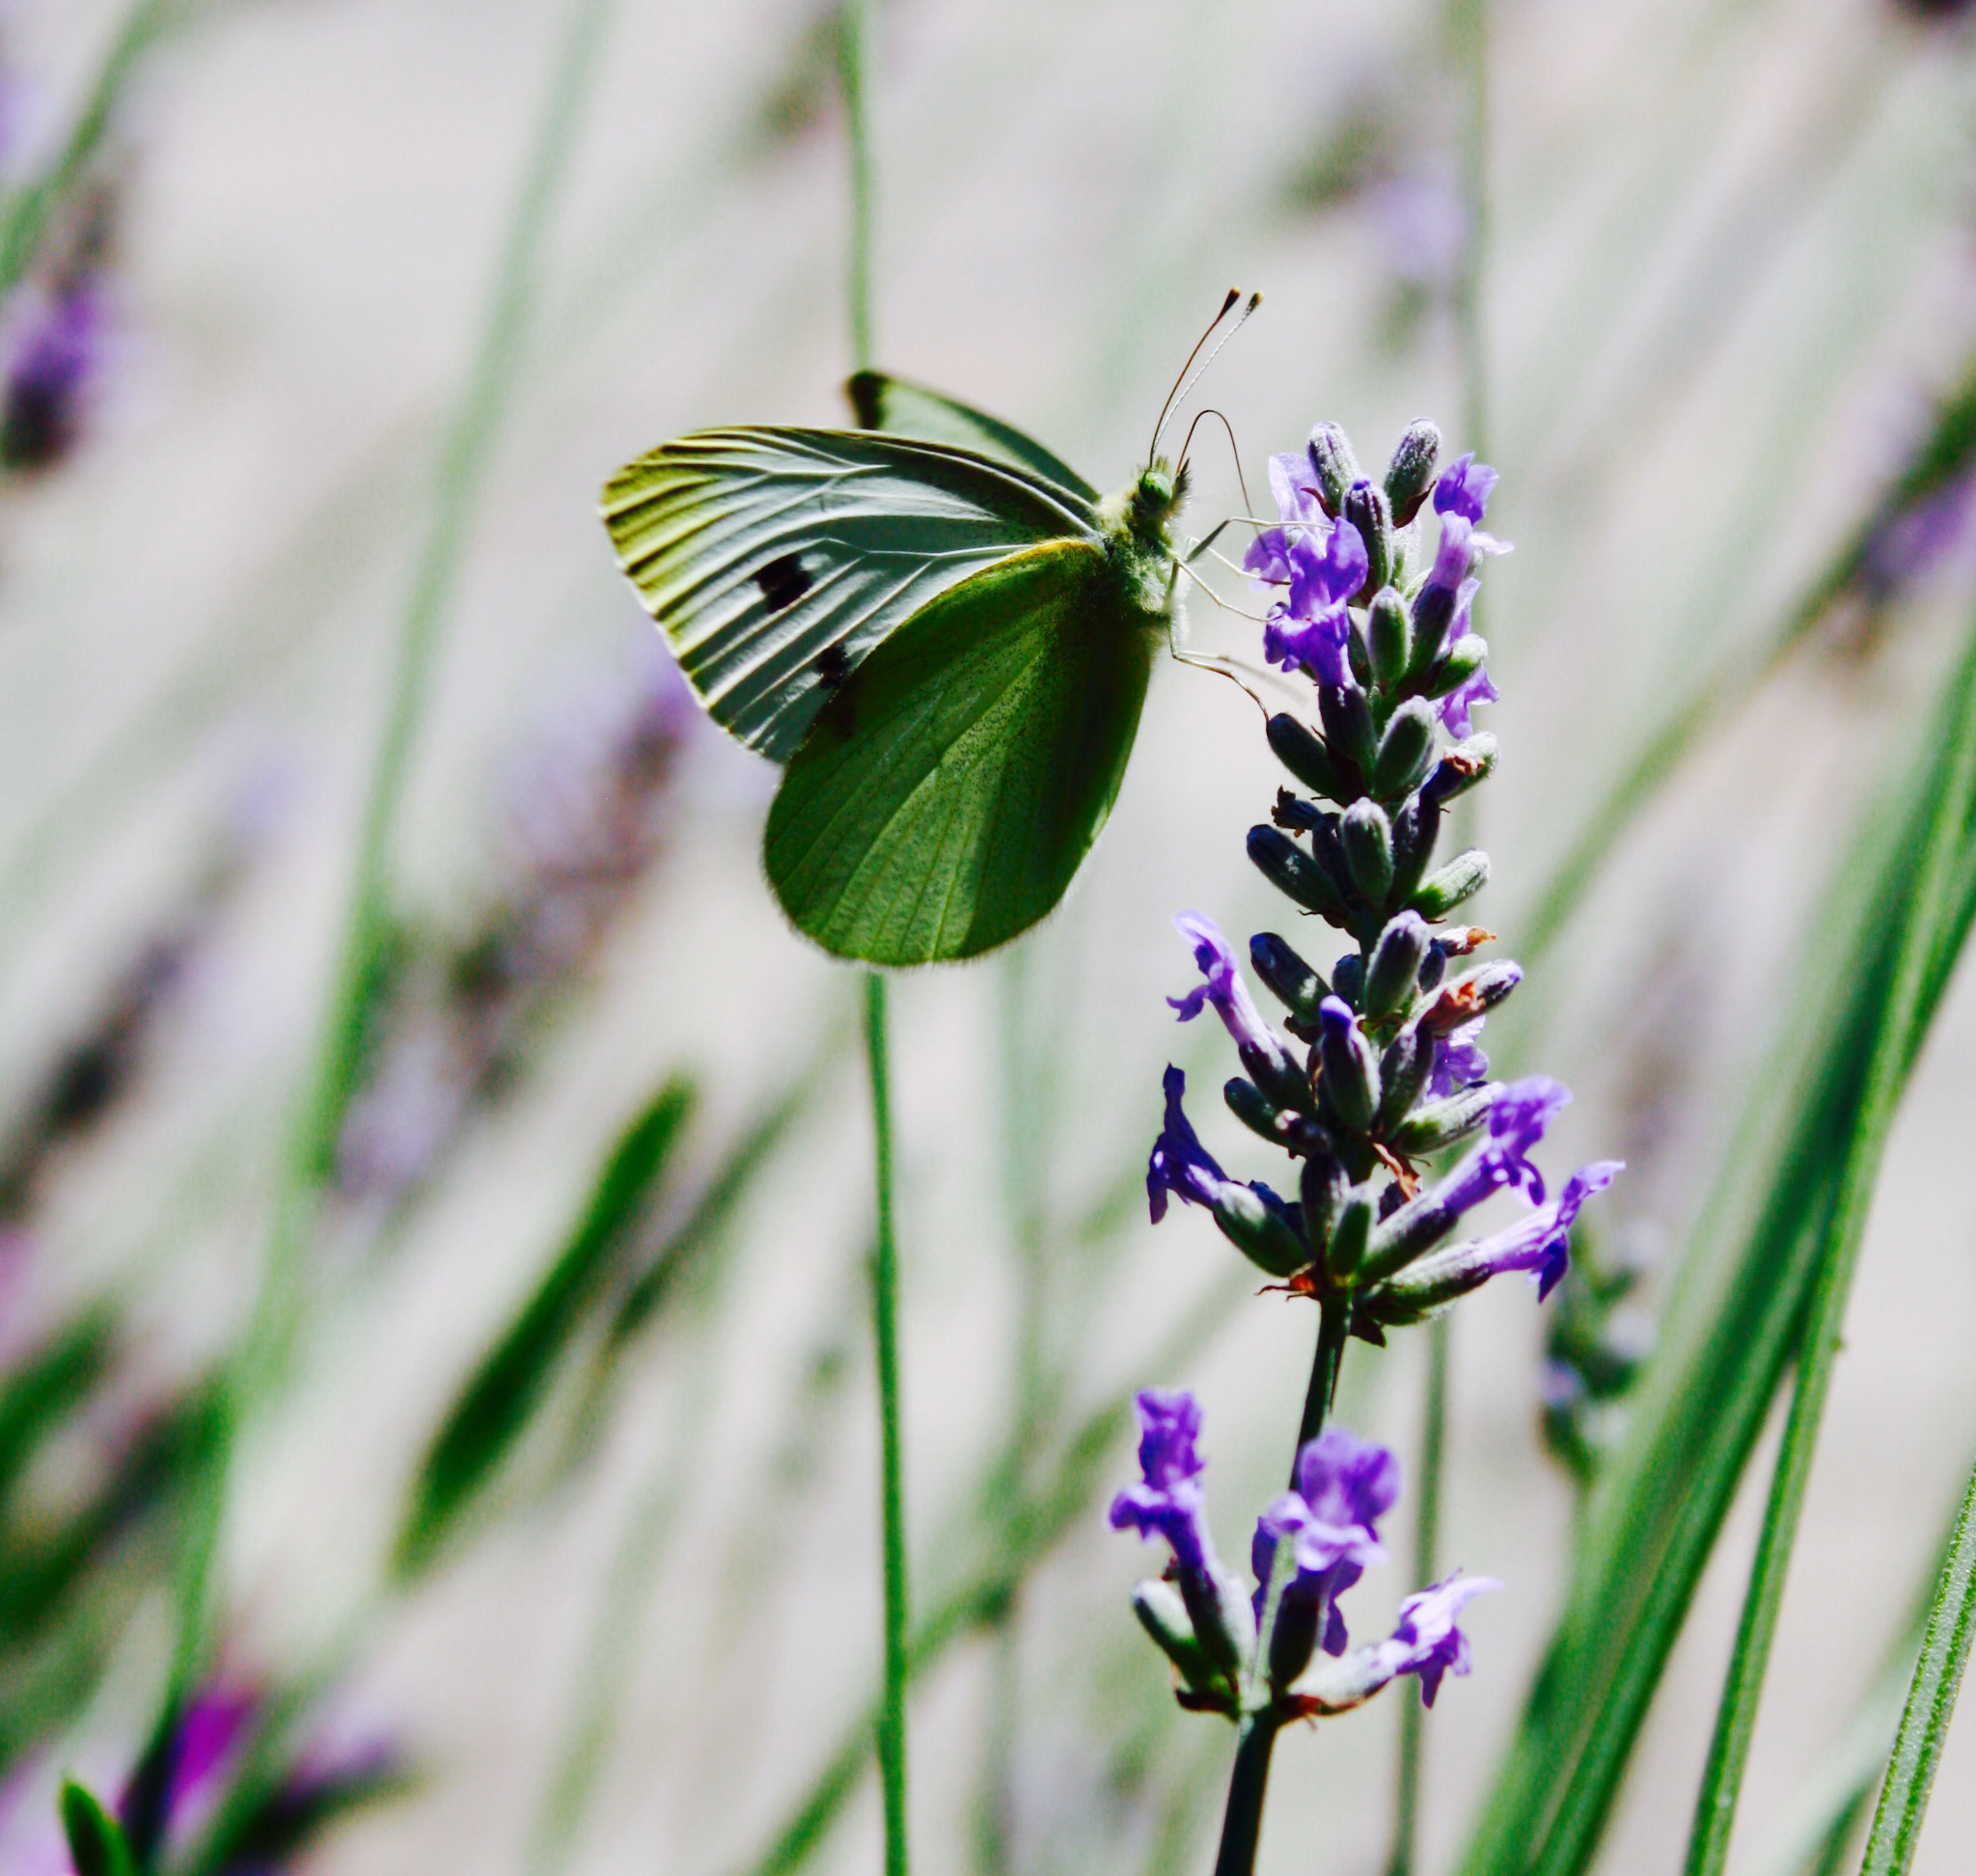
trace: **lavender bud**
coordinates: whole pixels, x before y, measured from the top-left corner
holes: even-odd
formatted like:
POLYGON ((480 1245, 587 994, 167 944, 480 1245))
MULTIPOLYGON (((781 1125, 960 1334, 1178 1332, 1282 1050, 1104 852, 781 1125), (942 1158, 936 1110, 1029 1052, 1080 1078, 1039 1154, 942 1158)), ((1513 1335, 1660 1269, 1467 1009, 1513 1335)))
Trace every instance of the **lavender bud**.
POLYGON ((1265 733, 1273 751, 1298 781, 1320 796, 1334 800, 1349 800, 1351 792, 1344 787, 1324 743, 1306 725, 1285 712, 1271 717, 1265 733))
POLYGON ((1226 1571, 1211 1563, 1207 1572, 1183 1571, 1179 1581, 1180 1593, 1193 1632, 1211 1660, 1227 1674, 1237 1673, 1254 1644, 1254 1614, 1226 1571))
POLYGON ((1250 1187, 1229 1181, 1221 1188, 1212 1206, 1216 1222, 1226 1237, 1255 1264, 1273 1277, 1285 1280, 1311 1262, 1311 1253, 1286 1219, 1250 1187))
POLYGON ((1376 907, 1384 904, 1393 877, 1392 829, 1385 812, 1372 800, 1362 799, 1351 806, 1338 828, 1340 841, 1354 885, 1376 907))
POLYGON ((1158 1580, 1142 1581, 1134 1591, 1133 1608, 1143 1629, 1168 1658, 1188 1687, 1202 1690, 1212 1687, 1218 1677, 1195 1633, 1180 1591, 1173 1584, 1158 1580))
POLYGON ((1271 1688, 1279 1694, 1287 1690, 1302 1674, 1315 1653, 1320 1612, 1329 1608, 1324 1596, 1294 1590, 1281 1598, 1269 1641, 1268 1655, 1268 1677, 1271 1688))
POLYGON ((1481 782, 1493 771, 1497 756, 1496 739, 1491 732, 1481 731, 1453 746, 1443 755, 1420 791, 1438 806, 1443 806, 1481 782))
POLYGON ((1348 1129, 1361 1133, 1369 1127, 1380 1101, 1380 1071, 1369 1042, 1359 1030, 1351 1007, 1334 996, 1320 1006, 1319 1059, 1322 1070, 1322 1093, 1348 1129))
POLYGON ((1479 965, 1445 984, 1420 1017, 1421 1028, 1430 1034, 1443 1035, 1502 1004, 1523 979, 1521 966, 1505 958, 1479 965))
POLYGON ((1434 1038, 1424 1034, 1417 1023, 1405 1025, 1381 1057, 1382 1097, 1374 1127, 1383 1135, 1390 1134, 1411 1111, 1430 1074, 1435 1057, 1434 1038))
POLYGON ((1283 1124, 1288 1117, 1250 1082, 1240 1077, 1228 1079, 1223 1088, 1224 1101, 1234 1116, 1252 1131, 1273 1145, 1282 1145, 1284 1134, 1283 1124))
POLYGON ((1393 454, 1384 483, 1395 524, 1402 527, 1410 523, 1433 488, 1441 438, 1437 426, 1422 418, 1410 426, 1393 454))
POLYGON ((1430 921, 1439 921, 1482 889, 1488 882, 1490 870, 1488 855, 1480 849, 1470 848, 1458 854, 1422 883, 1410 898, 1411 906, 1430 921))
POLYGON ((1406 674, 1411 648, 1410 630, 1405 602, 1396 589, 1389 585, 1382 588, 1372 598, 1365 627, 1369 663, 1373 680, 1384 689, 1397 684, 1406 674))
POLYGON ((1250 940, 1250 958, 1257 977, 1289 1010, 1295 1024, 1315 1026, 1319 1003, 1330 993, 1330 986, 1280 936, 1265 931, 1250 940))
POLYGON ((1469 632, 1455 643, 1433 671, 1427 686, 1427 694, 1432 697, 1445 696, 1467 681, 1482 666, 1488 654, 1487 640, 1469 632))
POLYGON ((1364 627, 1348 613, 1346 619, 1346 638, 1345 647, 1350 672, 1355 681, 1362 688, 1370 688, 1372 683, 1372 669, 1364 627))
POLYGON ((1250 1044, 1238 1045, 1238 1055, 1247 1073, 1275 1106, 1295 1111, 1305 1109, 1309 1106, 1309 1091, 1304 1077, 1287 1054, 1280 1051, 1280 1045, 1272 1051, 1250 1044))
POLYGON ((1339 512, 1353 484, 1360 480, 1360 472, 1351 445, 1343 429, 1334 424, 1323 423, 1313 428, 1305 446, 1327 513, 1335 515, 1339 512))
POLYGON ((1353 483, 1344 500, 1343 518, 1358 531, 1365 547, 1369 564, 1368 576, 1356 596, 1362 602, 1389 584, 1393 564, 1393 532, 1391 511, 1386 494, 1368 480, 1361 479, 1353 483))
POLYGON ((1343 779, 1369 777, 1375 768, 1377 744, 1366 694, 1356 687, 1319 686, 1320 712, 1328 749, 1343 779))
POLYGON ((1306 1158, 1301 1176, 1300 1192, 1305 1234, 1313 1248, 1328 1246, 1350 1187, 1343 1169, 1334 1155, 1328 1150, 1314 1151, 1306 1158))
POLYGON ((1496 1091, 1490 1084, 1481 1084, 1413 1112, 1392 1132, 1391 1143, 1395 1149, 1410 1156, 1439 1151, 1468 1135, 1488 1118, 1496 1091))
POLYGON ((1391 800, 1406 795, 1420 784, 1434 759, 1436 715, 1431 704, 1416 697, 1402 704, 1390 718, 1377 754, 1372 778, 1372 792, 1381 799, 1391 800))
POLYGON ((1359 955, 1354 952, 1341 955, 1333 965, 1332 979, 1334 994, 1354 1009, 1361 1003, 1363 965, 1359 955))
POLYGON ((1344 924, 1348 916, 1342 898, 1326 870, 1288 837, 1276 828, 1258 824, 1249 830, 1247 844, 1249 858, 1266 878, 1297 903, 1335 924, 1344 924))
POLYGON ((1375 1209, 1373 1200, 1365 1188, 1361 1186, 1349 1189, 1340 1205, 1326 1252, 1326 1270, 1332 1283, 1340 1286, 1348 1286, 1364 1261, 1374 1225, 1375 1209))
POLYGON ((1394 819, 1394 897, 1403 900, 1411 898, 1423 877, 1439 835, 1441 807, 1423 790, 1405 802, 1394 819))
POLYGON ((1386 924, 1374 948, 1365 977, 1362 1003, 1365 1014, 1376 1021, 1399 1009, 1412 992, 1432 937, 1424 921, 1412 911, 1403 911, 1386 924))

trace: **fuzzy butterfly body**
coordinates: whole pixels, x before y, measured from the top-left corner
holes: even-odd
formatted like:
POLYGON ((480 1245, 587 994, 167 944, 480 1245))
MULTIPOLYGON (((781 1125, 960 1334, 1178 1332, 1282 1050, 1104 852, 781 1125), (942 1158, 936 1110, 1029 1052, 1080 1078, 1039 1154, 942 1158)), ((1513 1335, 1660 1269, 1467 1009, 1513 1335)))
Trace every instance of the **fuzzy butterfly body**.
POLYGON ((892 966, 973 957, 1018 935, 1056 906, 1107 818, 1124 774, 1154 657, 1175 620, 1177 561, 1169 530, 1186 483, 1157 458, 1131 486, 1106 500, 1054 455, 1010 427, 922 388, 864 372, 848 387, 864 430, 742 428, 702 431, 664 445, 621 470, 605 488, 604 518, 620 560, 715 722, 786 768, 768 819, 763 854, 772 889, 796 926, 836 955, 892 966))

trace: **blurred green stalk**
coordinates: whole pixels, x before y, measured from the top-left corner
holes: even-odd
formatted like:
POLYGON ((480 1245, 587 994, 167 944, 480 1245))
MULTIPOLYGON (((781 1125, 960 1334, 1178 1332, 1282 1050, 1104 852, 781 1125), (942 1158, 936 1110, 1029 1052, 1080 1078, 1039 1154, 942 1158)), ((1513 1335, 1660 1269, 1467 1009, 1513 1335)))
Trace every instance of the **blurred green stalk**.
POLYGON ((396 665, 362 816, 341 944, 310 1072, 287 1144, 254 1317, 232 1365, 208 1477, 191 1511, 179 1576, 178 1638, 161 1728, 172 1724, 205 1669, 214 1614, 214 1561, 242 1425, 286 1362, 302 1295, 305 1253, 353 1088, 391 929, 389 893, 395 828, 428 699, 440 629, 464 564, 471 527, 515 383, 547 234, 583 124, 614 0, 572 0, 535 137, 513 207, 472 372, 454 411, 435 478, 431 516, 398 629, 396 665))

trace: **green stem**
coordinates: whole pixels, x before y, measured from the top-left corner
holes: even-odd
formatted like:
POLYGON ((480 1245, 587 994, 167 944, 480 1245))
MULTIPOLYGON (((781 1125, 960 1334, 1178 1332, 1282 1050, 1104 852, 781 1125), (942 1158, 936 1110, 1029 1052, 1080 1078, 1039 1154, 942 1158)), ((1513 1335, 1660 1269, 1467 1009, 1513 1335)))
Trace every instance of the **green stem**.
POLYGON ((849 331, 855 369, 865 370, 875 366, 872 277, 875 232, 875 179, 867 102, 867 83, 875 36, 875 0, 842 0, 838 38, 839 70, 849 148, 851 193, 851 217, 847 277, 849 331))
POLYGON ((903 1521, 897 1335, 897 1264, 893 1211, 893 1161, 888 1065, 886 980, 875 972, 866 976, 866 1037, 874 1119, 877 1230, 871 1264, 872 1313, 881 1421, 883 1566, 885 1615, 884 1682, 877 1739, 885 1817, 887 1876, 907 1876, 905 1688, 907 1676, 907 1585, 903 1521))
POLYGON ((1296 1482, 1296 1456, 1308 1442, 1321 1434, 1335 1393, 1344 1346, 1349 1331, 1349 1305, 1327 1300, 1322 1306, 1319 1334, 1301 1420, 1296 1450, 1293 1454, 1290 1481, 1293 1488, 1296 1482))
POLYGON ((1976 1626, 1976 1472, 1972 1474, 1942 1571, 1879 1801, 1860 1876, 1904 1876, 1911 1862, 1976 1626))
POLYGON ((230 1371, 205 1488, 191 1508, 178 1573, 178 1630, 166 1709, 189 1696, 206 1654, 215 1558, 240 1430, 252 1407, 283 1364, 301 1306, 303 1255, 355 1083, 372 1000, 391 934, 388 894, 394 829, 426 704, 440 629, 463 563, 469 530, 511 393, 548 230, 593 78, 613 0, 573 0, 563 43, 513 211, 474 368, 456 406, 436 476, 431 518, 399 624, 386 718, 371 766, 338 956, 309 1080, 288 1138, 255 1313, 230 1371))
POLYGON ((1272 1713, 1249 1714, 1242 1721, 1214 1876, 1251 1876, 1257 1847, 1272 1753, 1280 1723, 1272 1713))
MULTIPOLYGON (((1412 1584, 1423 1587, 1436 1580, 1446 1426, 1450 1316, 1444 1313, 1428 1324, 1426 1384, 1417 1471, 1412 1584)), ((1392 1846, 1387 1876, 1411 1876, 1415 1864, 1421 1786, 1424 1706, 1411 1697, 1402 1703, 1392 1846)))
MULTIPOLYGON (((1849 1292, 1874 1195, 1882 1149, 1898 1110, 1912 1031, 1923 1006, 1937 905, 1948 894, 1963 831, 1959 815, 1939 814, 1921 862, 1916 916, 1896 938, 1894 973, 1886 1018, 1875 1031, 1852 1154, 1836 1200, 1826 1248, 1805 1313, 1794 1392, 1696 1809, 1686 1866, 1687 1876, 1720 1876, 1726 1861, 1767 1667, 1841 1336, 1849 1292)), ((1976 750, 1964 747, 1956 755, 1950 800, 1965 800, 1976 750)))

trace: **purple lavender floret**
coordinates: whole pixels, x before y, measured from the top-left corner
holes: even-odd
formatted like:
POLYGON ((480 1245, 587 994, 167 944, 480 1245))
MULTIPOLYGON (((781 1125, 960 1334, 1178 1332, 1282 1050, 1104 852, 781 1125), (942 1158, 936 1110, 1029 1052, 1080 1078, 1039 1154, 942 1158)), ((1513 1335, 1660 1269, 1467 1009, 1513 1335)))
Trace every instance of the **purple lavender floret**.
POLYGON ((1523 1190, 1534 1203, 1542 1204, 1546 1191, 1541 1171, 1529 1157, 1551 1118, 1571 1098, 1568 1089, 1551 1078, 1539 1075, 1502 1086, 1490 1112, 1490 1140, 1473 1149, 1434 1191, 1431 1201, 1452 1221, 1507 1186, 1523 1190))
POLYGON ((1473 452, 1464 454, 1439 477, 1433 496, 1433 508, 1441 515, 1456 514, 1473 527, 1482 521, 1488 501, 1499 479, 1498 472, 1489 465, 1476 462, 1473 452))
POLYGON ((1478 704, 1499 701, 1500 696, 1485 666, 1478 666, 1473 673, 1439 703, 1439 711, 1441 722, 1451 735, 1459 739, 1473 733, 1469 711, 1478 704))
POLYGON ((1289 590, 1272 608, 1265 623, 1265 657, 1286 672, 1303 667, 1326 684, 1342 685, 1351 680, 1346 650, 1350 634, 1348 603, 1365 582, 1370 563, 1359 531, 1340 521, 1329 525, 1305 457, 1287 455, 1271 458, 1271 479, 1283 526, 1259 532, 1243 564, 1261 585, 1289 590))
POLYGON ((1624 1161, 1598 1161, 1574 1172, 1558 1198, 1475 1245, 1468 1255, 1491 1276, 1521 1270, 1530 1272, 1537 1282, 1539 1301, 1545 1300, 1569 1269, 1569 1233, 1586 1199, 1606 1189, 1624 1167, 1624 1161))
POLYGON ((1274 1501, 1258 1520, 1250 1557, 1260 1599, 1271 1578, 1277 1541, 1287 1538, 1294 1544, 1297 1592, 1323 1597, 1329 1610, 1321 1646, 1330 1655, 1341 1655, 1349 1639, 1336 1598, 1359 1580, 1366 1565, 1386 1559, 1375 1525, 1399 1496, 1399 1469, 1393 1454, 1386 1448, 1361 1440, 1343 1427, 1332 1427, 1304 1447, 1298 1456, 1296 1488, 1274 1501))
POLYGON ((1183 997, 1166 999, 1182 1023, 1194 1020, 1206 1006, 1213 1006, 1238 1047, 1250 1047, 1277 1060, 1287 1053, 1262 1016, 1239 972, 1235 953, 1216 923, 1197 911, 1189 911, 1176 916, 1174 924, 1188 942, 1205 980, 1183 997))
POLYGON ((1434 1058, 1425 1093, 1432 1099, 1441 1099, 1487 1080, 1490 1067, 1489 1059, 1478 1043, 1486 1019, 1478 1015, 1443 1035, 1436 1037, 1434 1058))
POLYGON ((1109 1511, 1112 1529, 1136 1529, 1142 1538, 1158 1535, 1168 1543, 1182 1568, 1206 1578, 1213 1569, 1213 1546, 1205 1522, 1204 1494, 1199 1478, 1205 1468, 1195 1447, 1203 1419, 1197 1399, 1186 1390, 1146 1389, 1137 1394, 1136 1405, 1140 1426, 1139 1453, 1143 1482, 1117 1493, 1109 1511))
POLYGON ((1468 1675, 1471 1666, 1468 1641, 1457 1625, 1462 1609, 1476 1595, 1502 1586, 1494 1579, 1463 1576, 1459 1572, 1404 1600, 1392 1637, 1379 1647, 1380 1666, 1391 1675, 1413 1673, 1418 1676, 1423 1706, 1433 1706, 1443 1674, 1468 1675))
POLYGON ((1169 1063, 1164 1075, 1165 1108, 1163 1130, 1153 1147, 1148 1164, 1147 1184, 1151 1223, 1158 1225, 1166 1216, 1169 1193, 1187 1202, 1212 1207, 1221 1187, 1228 1183, 1226 1174, 1201 1145, 1184 1112, 1185 1073, 1169 1063))

